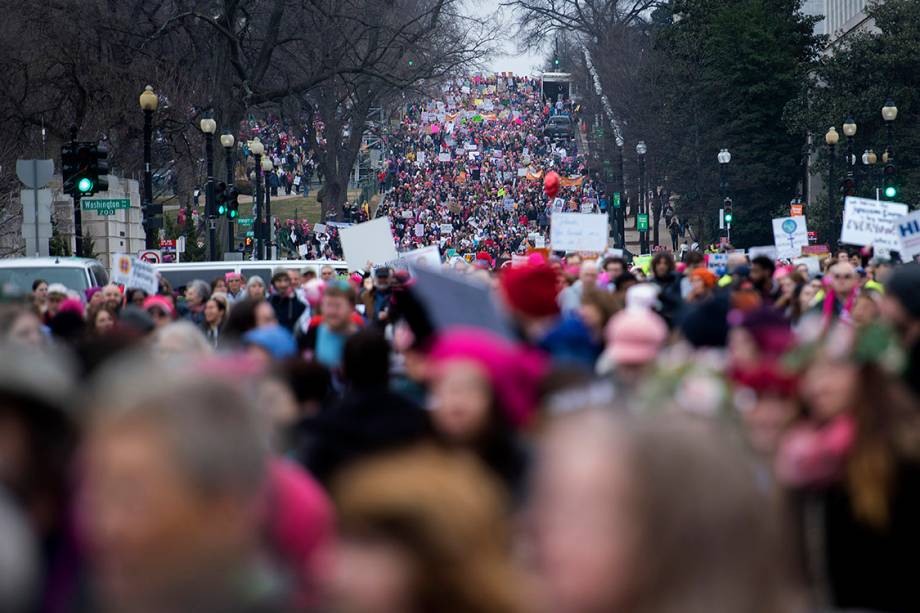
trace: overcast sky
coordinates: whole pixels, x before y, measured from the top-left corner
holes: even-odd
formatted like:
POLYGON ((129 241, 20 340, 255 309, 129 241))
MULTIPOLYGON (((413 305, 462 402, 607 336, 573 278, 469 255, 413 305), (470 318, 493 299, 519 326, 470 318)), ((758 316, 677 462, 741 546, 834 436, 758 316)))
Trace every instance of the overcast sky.
MULTIPOLYGON (((487 64, 489 69, 495 72, 504 72, 509 71, 521 75, 534 75, 543 63, 543 55, 539 53, 518 53, 514 39, 514 29, 509 16, 505 14, 498 14, 494 16, 505 23, 504 31, 508 33, 502 42, 503 53, 490 59, 487 64)), ((474 12, 478 15, 495 14, 502 0, 467 0, 465 10, 470 13, 474 12)))

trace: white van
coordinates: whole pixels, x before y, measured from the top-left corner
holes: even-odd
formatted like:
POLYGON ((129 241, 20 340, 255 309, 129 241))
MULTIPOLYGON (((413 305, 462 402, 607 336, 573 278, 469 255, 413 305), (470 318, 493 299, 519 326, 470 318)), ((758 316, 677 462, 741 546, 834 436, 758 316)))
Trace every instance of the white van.
POLYGON ((313 260, 264 260, 262 261, 238 261, 171 263, 154 264, 155 268, 171 285, 175 289, 183 287, 193 280, 200 279, 210 284, 213 280, 230 272, 241 273, 247 280, 254 275, 259 275, 268 286, 274 271, 280 268, 301 270, 313 269, 319 277, 320 268, 324 266, 330 266, 334 268, 337 274, 347 274, 349 265, 343 261, 313 260))
POLYGON ((42 257, 38 258, 13 258, 0 260, 0 287, 5 292, 25 294, 31 292, 33 282, 40 278, 49 284, 60 283, 68 288, 82 293, 86 289, 105 286, 109 281, 109 276, 104 266, 98 261, 93 259, 70 257, 42 257))

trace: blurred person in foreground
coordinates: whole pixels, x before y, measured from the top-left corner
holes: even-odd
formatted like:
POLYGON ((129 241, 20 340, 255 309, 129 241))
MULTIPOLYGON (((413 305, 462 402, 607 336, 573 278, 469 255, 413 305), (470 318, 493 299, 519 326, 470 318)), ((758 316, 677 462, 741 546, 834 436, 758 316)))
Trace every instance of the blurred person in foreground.
POLYGON ((532 610, 525 596, 529 590, 513 567, 510 552, 510 531, 505 516, 506 504, 500 487, 473 459, 425 447, 365 462, 345 472, 335 486, 335 498, 339 514, 340 537, 334 553, 335 566, 330 584, 333 610, 361 613, 515 613, 532 610))
POLYGON ((880 312, 882 320, 895 329, 899 343, 907 353, 907 366, 904 373, 904 379, 916 396, 920 398, 920 264, 911 263, 897 268, 887 275, 886 291, 880 305, 880 312))
POLYGON ((185 370, 136 364, 109 369, 97 382, 83 455, 80 507, 81 531, 91 554, 93 594, 103 610, 140 612, 189 611, 208 613, 287 611, 286 589, 276 568, 268 560, 262 534, 269 471, 266 427, 240 388, 232 383, 185 370))
MULTIPOLYGON (((899 381, 904 358, 891 331, 875 324, 859 329, 840 324, 817 342, 804 346, 789 358, 804 365, 799 390, 805 410, 782 436, 775 462, 776 479, 789 490, 801 529, 801 543, 820 605, 841 608, 899 612, 920 611, 920 594, 916 589, 913 565, 904 562, 913 558, 920 544, 920 418, 916 399, 899 381)), ((845 262, 834 267, 851 266, 845 262)))
POLYGON ((565 613, 713 613, 775 613, 795 610, 781 548, 782 538, 773 503, 755 484, 751 466, 714 424, 673 415, 662 419, 627 419, 592 411, 561 418, 547 435, 539 457, 533 494, 529 507, 533 524, 536 568, 540 580, 542 610, 565 613))

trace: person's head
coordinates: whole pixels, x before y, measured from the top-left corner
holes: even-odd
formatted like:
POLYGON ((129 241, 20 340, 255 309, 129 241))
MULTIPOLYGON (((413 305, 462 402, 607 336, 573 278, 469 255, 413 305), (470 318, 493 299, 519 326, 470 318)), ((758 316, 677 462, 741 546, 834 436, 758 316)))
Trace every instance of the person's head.
POLYGON ((240 290, 242 286, 242 278, 240 274, 233 272, 229 272, 231 273, 226 273, 225 278, 227 287, 227 291, 231 294, 235 296, 240 290))
POLYGON ((668 332, 666 323, 662 318, 651 310, 639 308, 628 308, 618 313, 609 321, 605 331, 606 346, 605 357, 611 362, 620 378, 626 380, 639 375, 652 364, 667 340, 668 332))
POLYGON ((850 258, 849 253, 845 250, 840 250, 837 254, 836 261, 842 263, 850 263, 850 258))
POLYGON ((335 271, 333 267, 328 265, 324 265, 320 270, 320 279, 328 283, 329 282, 335 279, 336 275, 335 271))
POLYGON ((804 280, 808 280, 811 275, 808 266, 803 263, 796 266, 796 272, 798 272, 804 280))
POLYGON ((858 276, 853 266, 847 262, 839 262, 830 269, 829 274, 831 277, 831 286, 839 299, 843 300, 850 295, 857 285, 859 281, 858 276))
POLYGON ((536 565, 548 610, 587 613, 599 611, 630 611, 640 613, 675 611, 700 613, 717 610, 752 613, 787 610, 786 571, 781 554, 782 540, 774 508, 765 488, 759 488, 753 470, 736 445, 709 423, 671 415, 664 419, 617 419, 610 411, 591 411, 560 419, 546 436, 540 452, 529 509, 534 528, 536 565), (706 543, 706 547, 696 548, 690 543, 706 543))
POLYGON ((773 275, 775 271, 775 262, 770 258, 766 256, 758 256, 753 259, 751 264, 750 277, 751 281, 758 287, 769 287, 772 282, 773 275))
POLYGON ((882 296, 874 290, 862 289, 857 296, 852 309, 851 315, 854 324, 860 327, 868 325, 877 322, 880 316, 882 296))
POLYGON ((885 295, 880 306, 882 319, 896 330, 903 346, 911 346, 920 339, 920 264, 911 263, 896 268, 887 279, 885 295))
POLYGON ((299 288, 302 284, 303 280, 301 274, 300 268, 292 268, 287 270, 290 281, 293 288, 299 288))
POLYGON ((313 268, 308 268, 301 269, 301 284, 305 285, 305 284, 318 278, 317 273, 313 268))
POLYGON ((603 263, 603 269, 608 275, 609 279, 614 279, 624 272, 626 271, 626 264, 622 257, 606 257, 603 263))
POLYGON ((292 286, 289 271, 282 269, 274 273, 271 279, 271 283, 275 292, 281 296, 287 296, 290 292, 292 286))
POLYGON ((344 346, 342 366, 343 376, 347 384, 355 388, 368 389, 378 388, 383 389, 388 386, 390 370, 390 346, 382 333, 376 329, 370 328, 358 332, 350 336, 344 346))
POLYGON ((592 287, 586 287, 582 295, 581 305, 579 315, 582 321, 592 332, 596 337, 600 337, 608 321, 619 309, 621 304, 615 296, 605 291, 592 287))
POLYGON ((249 396, 228 380, 217 380, 198 373, 148 364, 126 373, 124 367, 100 379, 92 406, 93 413, 83 450, 80 503, 82 531, 88 542, 97 589, 110 609, 163 610, 189 602, 211 590, 226 588, 230 582, 224 573, 233 573, 252 562, 260 533, 260 514, 267 469, 267 436, 264 423, 245 399, 249 396))
POLYGON ((800 285, 804 284, 804 280, 797 271, 795 271, 781 277, 779 281, 781 296, 787 299, 791 299, 794 295, 795 291, 800 285))
POLYGON ((212 327, 219 327, 223 324, 227 314, 228 307, 226 299, 222 298, 223 295, 214 295, 205 303, 204 314, 205 322, 212 327))
POLYGON ((247 296, 251 299, 258 300, 264 299, 266 289, 265 284, 261 277, 257 275, 253 275, 247 282, 246 287, 247 296))
POLYGON ((93 291, 89 294, 89 298, 87 308, 98 308, 103 305, 106 301, 105 296, 101 288, 94 288, 95 291, 93 291))
POLYGON ((33 281, 32 288, 32 294, 39 302, 43 304, 47 297, 48 291, 48 283, 43 279, 37 279, 33 281))
POLYGON ((355 290, 345 281, 327 283, 321 301, 321 311, 324 323, 331 329, 335 331, 346 331, 351 325, 356 301, 355 290))
POLYGON ((89 322, 90 332, 96 334, 103 334, 112 329, 115 325, 117 316, 113 310, 107 306, 103 306, 97 310, 90 312, 92 318, 89 322))
POLYGON ((580 266, 579 273, 579 279, 582 283, 584 287, 595 287, 597 284, 597 280, 599 275, 597 265, 594 260, 583 260, 580 266))
POLYGON ((186 287, 185 298, 188 306, 193 308, 198 307, 202 307, 207 301, 210 296, 210 285, 201 280, 191 280, 186 287))
POLYGON ((530 353, 509 340, 498 337, 491 333, 473 328, 456 328, 440 333, 429 355, 430 402, 435 430, 445 440, 454 444, 475 446, 497 431, 513 426, 521 426, 529 423, 536 405, 538 389, 537 384, 547 368, 542 356, 530 353))
POLYGON ((278 323, 276 313, 270 304, 266 301, 262 300, 257 303, 254 307, 254 327, 259 328, 273 326, 278 323))
POLYGON ((339 526, 330 591, 336 609, 356 613, 421 613, 429 611, 458 611, 482 613, 518 613, 525 610, 521 580, 510 561, 510 540, 505 498, 498 483, 471 458, 425 447, 379 457, 352 467, 342 474, 333 488, 339 526))
POLYGON ((126 305, 133 305, 140 308, 143 308, 143 304, 147 297, 147 293, 143 290, 135 288, 126 290, 125 299, 126 305))
POLYGON ((692 290, 697 297, 708 296, 715 287, 718 280, 716 275, 707 268, 694 268, 689 275, 692 290))
POLYGON ((105 300, 105 304, 110 308, 116 310, 120 309, 123 302, 123 298, 121 290, 116 284, 109 284, 103 288, 102 293, 105 300))
POLYGON ((41 347, 45 342, 45 336, 42 330, 42 325, 40 320, 33 310, 28 308, 24 305, 10 304, 0 304, 0 341, 8 345, 23 345, 33 347, 41 347))
POLYGON ((148 297, 144 302, 143 309, 148 313, 155 323, 156 327, 162 327, 172 322, 175 318, 176 311, 175 306, 169 297, 158 295, 148 297))
POLYGON ((390 288, 392 282, 393 274, 392 269, 386 266, 375 268, 373 276, 373 287, 379 290, 385 290, 390 288))
POLYGON ((213 352, 213 348, 199 328, 191 322, 183 320, 170 323, 161 327, 157 327, 152 337, 152 345, 155 355, 165 359, 186 358, 192 359, 208 355, 213 352))
POLYGON ((228 289, 228 285, 224 277, 216 277, 211 281, 210 287, 211 293, 227 293, 228 289))
POLYGON ((668 252, 659 252, 653 256, 651 263, 651 270, 654 277, 660 279, 666 278, 669 275, 675 270, 675 263, 672 255, 668 252))
POLYGON ((697 251, 690 251, 686 257, 687 271, 691 270, 705 265, 705 257, 701 252, 697 251))

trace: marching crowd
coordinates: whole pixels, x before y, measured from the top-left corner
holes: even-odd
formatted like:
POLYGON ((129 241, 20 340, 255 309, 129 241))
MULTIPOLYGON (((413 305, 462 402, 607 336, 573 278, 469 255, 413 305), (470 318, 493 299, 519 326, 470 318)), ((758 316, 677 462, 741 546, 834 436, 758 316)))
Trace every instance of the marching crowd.
MULTIPOLYGON (((395 229, 405 247, 432 237, 461 254, 468 239, 474 258, 453 258, 438 270, 404 270, 381 266, 342 276, 331 267, 277 269, 269 280, 233 274, 172 288, 164 278, 155 294, 113 285, 81 294, 37 278, 28 294, 4 298, 0 312, 0 611, 253 613, 283 611, 378 613, 482 612, 758 613, 840 611, 920 611, 912 564, 920 535, 920 264, 893 264, 857 250, 792 263, 734 253, 721 268, 696 251, 676 262, 668 251, 655 255, 645 270, 617 256, 547 252, 491 214, 504 207, 500 184, 539 219, 543 205, 527 183, 499 180, 497 164, 467 156, 462 166, 414 166, 401 152, 391 187, 413 218, 426 227, 421 236, 395 229), (484 232, 445 236, 439 225, 460 221, 482 219, 484 232), (528 242, 522 259, 508 236, 528 242)), ((542 147, 473 119, 453 129, 455 147, 480 137, 481 151, 501 143, 503 159, 542 147)), ((458 87, 457 98, 494 85, 495 78, 458 87)), ((441 152, 424 136, 405 151, 441 152)), ((539 125, 531 116, 509 112, 502 121, 539 125)))

